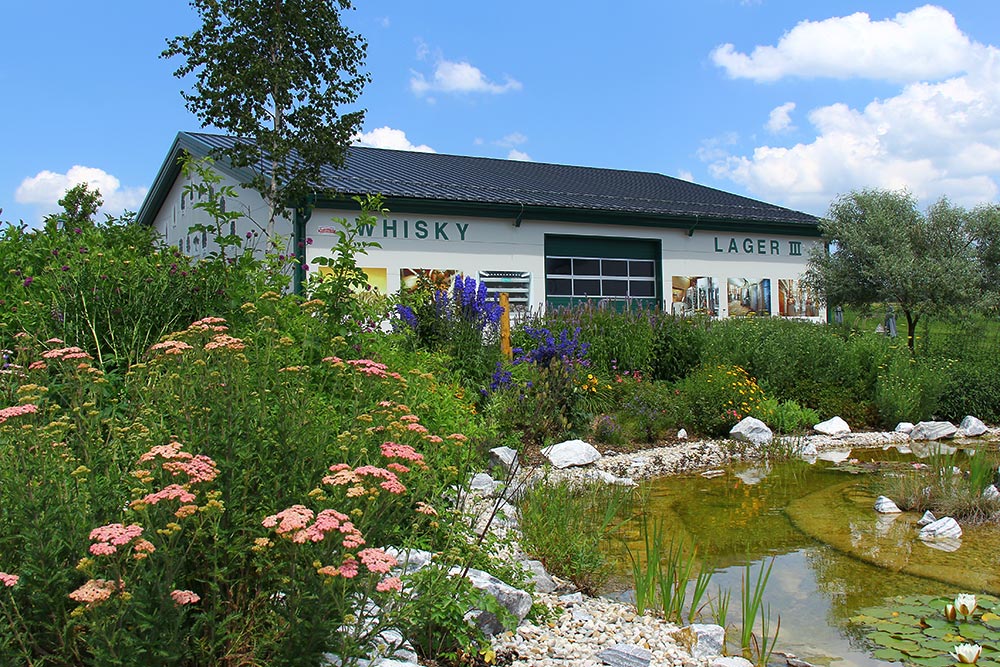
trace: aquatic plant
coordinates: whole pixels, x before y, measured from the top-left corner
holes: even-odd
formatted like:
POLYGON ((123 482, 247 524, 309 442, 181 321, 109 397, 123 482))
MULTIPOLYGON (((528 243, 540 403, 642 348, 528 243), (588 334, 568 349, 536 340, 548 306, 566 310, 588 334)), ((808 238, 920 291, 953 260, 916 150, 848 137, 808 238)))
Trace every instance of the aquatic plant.
POLYGON ((926 667, 949 667, 957 662, 964 664, 977 664, 981 667, 1000 667, 1000 599, 989 595, 976 596, 961 594, 954 599, 934 596, 900 596, 887 599, 883 605, 861 609, 850 621, 867 629, 866 636, 875 647, 873 654, 876 659, 926 667))

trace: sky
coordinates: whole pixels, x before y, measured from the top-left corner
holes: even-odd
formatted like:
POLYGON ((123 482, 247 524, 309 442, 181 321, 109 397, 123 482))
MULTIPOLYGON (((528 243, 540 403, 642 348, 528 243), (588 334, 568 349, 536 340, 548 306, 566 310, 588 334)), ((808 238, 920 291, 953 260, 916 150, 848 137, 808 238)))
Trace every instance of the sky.
MULTIPOLYGON (((626 0, 606 2, 360 0, 343 20, 368 41, 366 68, 372 78, 358 102, 367 112, 356 142, 372 146, 660 173, 822 216, 837 197, 862 188, 908 189, 924 207, 943 197, 968 208, 1000 200, 1000 1, 960 0, 930 4, 889 0, 626 0)), ((200 25, 195 10, 182 0, 40 0, 6 3, 3 38, 0 42, 0 220, 37 225, 73 183, 86 182, 100 189, 109 215, 138 209, 177 132, 203 130, 198 119, 185 108, 180 92, 192 83, 172 76, 180 61, 159 58, 168 38, 193 32, 200 25)))

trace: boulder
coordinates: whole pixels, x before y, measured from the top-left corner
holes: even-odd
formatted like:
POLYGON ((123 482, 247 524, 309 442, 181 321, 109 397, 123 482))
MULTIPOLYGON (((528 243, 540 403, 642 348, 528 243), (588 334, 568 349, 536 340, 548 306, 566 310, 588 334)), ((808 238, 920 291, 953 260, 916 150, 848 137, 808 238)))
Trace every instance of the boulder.
POLYGON ((751 443, 758 446, 770 443, 773 438, 773 434, 770 428, 762 421, 753 417, 745 417, 731 429, 729 436, 734 440, 751 443))
POLYGON ((910 434, 914 428, 914 424, 909 422, 899 422, 895 428, 895 432, 910 434))
POLYGON ((928 510, 923 515, 917 522, 917 525, 922 527, 931 524, 937 520, 935 516, 932 512, 928 510))
POLYGON ((889 498, 885 496, 878 496, 874 504, 875 511, 881 514, 894 514, 902 512, 895 503, 889 498))
POLYGON ((526 564, 534 584, 535 591, 545 594, 554 592, 558 587, 555 581, 547 571, 542 563, 537 560, 527 560, 526 564))
POLYGON ((709 667, 754 667, 754 663, 747 659, 740 656, 723 656, 715 659, 709 663, 709 667))
POLYGON ((699 660, 720 656, 724 653, 725 629, 721 626, 713 624, 692 624, 682 628, 674 634, 677 639, 687 645, 693 658, 699 660))
POLYGON ((926 422, 919 422, 910 433, 911 440, 932 441, 954 437, 958 429, 954 424, 946 421, 928 421, 926 422))
POLYGON ((688 434, 686 430, 687 429, 681 428, 677 433, 677 438, 681 440, 684 440, 688 438, 688 434))
POLYGON ((619 643, 614 645, 599 652, 594 656, 605 664, 614 667, 647 667, 652 661, 652 651, 632 644, 619 643))
POLYGON ((473 492, 488 497, 494 495, 498 487, 502 486, 502 483, 495 481, 489 474, 483 473, 478 473, 469 481, 469 489, 473 492))
MULTIPOLYGON (((513 587, 481 570, 470 568, 466 575, 474 587, 485 592, 493 597, 516 618, 515 627, 527 616, 532 604, 532 596, 527 592, 513 587)), ((475 622, 487 635, 491 636, 512 628, 505 628, 493 613, 484 611, 475 611, 472 615, 475 622)), ((453 567, 448 573, 453 576, 460 574, 463 568, 453 567)))
POLYGON ((991 484, 985 488, 982 494, 983 497, 989 500, 1000 500, 1000 491, 995 485, 991 484))
POLYGON ((819 454, 816 446, 812 441, 804 440, 796 444, 793 452, 802 459, 810 464, 814 464, 818 458, 819 454))
POLYGON ((601 458, 601 454, 591 445, 581 440, 577 439, 564 442, 544 448, 540 451, 552 464, 555 468, 560 469, 575 466, 584 466, 593 463, 601 458))
POLYGON ((966 415, 958 427, 962 435, 970 437, 976 437, 982 435, 987 432, 988 429, 984 423, 979 419, 971 415, 966 415))
POLYGON ((921 528, 919 535, 920 540, 931 541, 945 539, 956 539, 962 537, 962 530, 958 523, 951 517, 944 517, 921 528))
POLYGON ((504 446, 494 448, 490 450, 490 467, 495 468, 500 467, 506 475, 510 475, 512 471, 516 471, 520 467, 517 450, 504 446))
POLYGON ((852 432, 846 421, 838 416, 836 416, 830 419, 814 425, 813 429, 822 435, 834 436, 846 434, 852 432))

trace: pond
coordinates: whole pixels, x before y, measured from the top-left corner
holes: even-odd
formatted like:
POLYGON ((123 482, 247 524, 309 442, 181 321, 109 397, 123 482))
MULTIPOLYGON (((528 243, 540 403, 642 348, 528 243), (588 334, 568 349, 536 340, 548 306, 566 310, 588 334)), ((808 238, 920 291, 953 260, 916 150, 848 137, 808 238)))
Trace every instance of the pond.
MULTIPOLYGON (((950 552, 929 547, 916 538, 918 514, 908 513, 886 518, 873 512, 875 475, 850 472, 908 468, 916 459, 895 450, 856 450, 849 455, 861 465, 849 465, 846 453, 824 455, 829 459, 810 464, 803 461, 748 465, 708 479, 699 474, 655 479, 642 488, 648 520, 663 519, 668 538, 698 545, 698 555, 716 568, 709 591, 719 587, 733 591, 728 622, 738 622, 741 577, 748 563, 755 573, 774 557, 774 565, 764 598, 781 622, 777 651, 792 653, 814 664, 867 667, 891 665, 873 658, 862 638, 863 632, 848 622, 861 608, 879 604, 888 596, 921 594, 1000 593, 1000 532, 994 528, 966 528, 959 549, 950 552)), ((625 535, 633 550, 640 551, 638 518, 626 526, 625 535)), ((629 599, 631 590, 615 596, 629 599)))

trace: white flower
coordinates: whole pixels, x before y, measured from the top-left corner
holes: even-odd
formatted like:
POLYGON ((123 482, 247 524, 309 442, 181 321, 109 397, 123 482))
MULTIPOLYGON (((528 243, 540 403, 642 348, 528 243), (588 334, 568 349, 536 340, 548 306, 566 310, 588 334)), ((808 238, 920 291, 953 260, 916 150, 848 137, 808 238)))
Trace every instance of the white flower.
POLYGON ((950 603, 945 605, 944 611, 944 615, 947 621, 955 621, 957 617, 956 609, 954 605, 950 603))
POLYGON ((960 644, 955 646, 955 651, 949 654, 961 664, 976 664, 981 652, 981 647, 976 644, 960 644))
POLYGON ((969 594, 959 594, 955 599, 954 604, 958 612, 966 616, 971 615, 977 607, 977 600, 975 595, 969 594))

